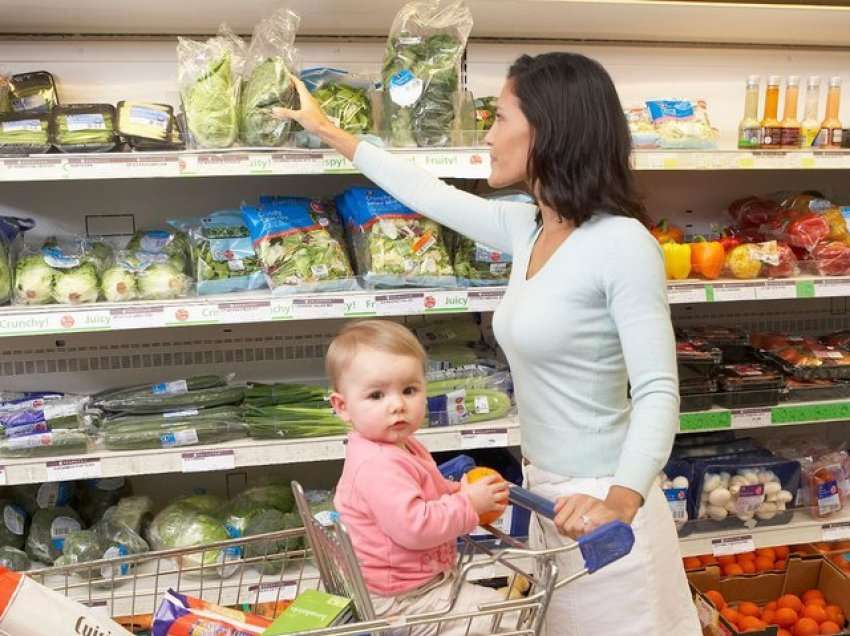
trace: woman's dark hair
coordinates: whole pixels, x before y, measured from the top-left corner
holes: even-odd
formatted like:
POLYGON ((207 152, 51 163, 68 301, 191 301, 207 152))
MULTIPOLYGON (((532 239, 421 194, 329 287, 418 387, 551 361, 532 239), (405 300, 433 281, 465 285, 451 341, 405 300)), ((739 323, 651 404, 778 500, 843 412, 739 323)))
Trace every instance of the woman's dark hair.
POLYGON ((513 90, 532 129, 531 149, 527 161, 527 172, 531 191, 539 197, 542 203, 556 210, 561 218, 579 226, 598 211, 635 218, 647 225, 645 209, 637 193, 630 165, 631 137, 616 89, 607 71, 597 62, 579 54, 555 52, 533 56, 525 55, 517 59, 509 70, 508 78, 513 84, 513 90))

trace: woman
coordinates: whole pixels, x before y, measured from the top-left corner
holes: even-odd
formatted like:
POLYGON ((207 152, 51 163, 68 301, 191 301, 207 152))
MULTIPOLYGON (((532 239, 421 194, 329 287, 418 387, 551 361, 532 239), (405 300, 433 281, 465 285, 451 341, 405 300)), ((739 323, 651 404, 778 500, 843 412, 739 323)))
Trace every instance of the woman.
MULTIPOLYGON (((523 56, 514 63, 499 98, 495 122, 485 140, 490 150, 492 170, 488 182, 494 189, 524 183, 539 205, 483 199, 454 188, 382 150, 358 140, 330 124, 303 85, 299 85, 301 111, 278 109, 277 116, 293 118, 353 162, 360 171, 409 207, 480 242, 513 254, 513 267, 507 291, 494 316, 494 332, 509 361, 515 383, 527 487, 557 502, 555 520, 533 519, 530 540, 535 547, 553 547, 615 519, 632 524, 637 539, 631 555, 560 590, 548 610, 547 633, 552 636, 606 635, 689 636, 701 633, 682 568, 673 518, 655 479, 668 458, 678 422, 678 395, 674 340, 667 301, 665 275, 659 247, 643 225, 644 211, 636 192, 630 167, 630 138, 616 90, 606 71, 596 62, 577 54, 551 53, 535 57, 523 56)), ((562 560, 562 573, 580 568, 573 551, 562 560)))

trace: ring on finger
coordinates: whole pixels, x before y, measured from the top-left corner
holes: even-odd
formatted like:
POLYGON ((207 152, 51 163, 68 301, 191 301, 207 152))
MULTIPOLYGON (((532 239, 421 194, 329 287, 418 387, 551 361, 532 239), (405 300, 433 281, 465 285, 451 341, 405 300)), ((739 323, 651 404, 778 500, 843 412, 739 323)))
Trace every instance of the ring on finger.
POLYGON ((589 525, 591 522, 590 518, 586 515, 581 513, 580 518, 585 526, 589 525))

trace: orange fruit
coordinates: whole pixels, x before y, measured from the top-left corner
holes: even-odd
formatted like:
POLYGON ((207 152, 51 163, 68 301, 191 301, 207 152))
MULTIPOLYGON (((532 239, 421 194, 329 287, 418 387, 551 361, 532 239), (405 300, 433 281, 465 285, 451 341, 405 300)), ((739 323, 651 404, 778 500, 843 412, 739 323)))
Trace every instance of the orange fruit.
POLYGON ((788 546, 777 546, 773 548, 777 560, 783 559, 787 559, 790 553, 790 550, 788 546))
POLYGON ((761 620, 767 624, 772 625, 776 624, 775 619, 776 611, 772 609, 763 609, 761 616, 761 620))
POLYGON ((789 631, 783 628, 779 628, 778 633, 777 631, 777 636, 793 636, 792 632, 789 631))
POLYGON ((812 619, 807 617, 803 617, 797 621, 794 627, 794 636, 817 636, 819 633, 819 624, 812 619))
POLYGON ((737 610, 741 616, 745 616, 752 617, 756 617, 760 616, 761 612, 758 606, 754 603, 747 601, 743 601, 737 606, 737 610))
MULTIPOLYGON (((503 479, 497 471, 487 467, 475 467, 466 473, 467 482, 471 484, 486 477, 495 476, 503 479)), ((491 524, 501 517, 504 512, 491 511, 479 515, 479 521, 480 525, 487 525, 491 524)))
POLYGON ((744 572, 740 565, 734 563, 723 565, 723 574, 727 576, 734 576, 743 574, 744 572))
POLYGON ((756 556, 755 551, 750 551, 752 552, 748 552, 737 554, 736 558, 739 563, 745 560, 755 560, 756 556))
POLYGON ((827 620, 821 623, 819 627, 819 633, 822 635, 830 635, 839 634, 841 630, 838 624, 832 621, 827 620))
POLYGON ((845 622, 845 618, 844 614, 842 610, 839 606, 835 605, 827 605, 825 608, 829 621, 836 623, 842 628, 845 622))
POLYGON ((828 616, 823 606, 815 604, 809 604, 804 607, 802 616, 812 619, 819 624, 829 619, 828 616))
POLYGON ((795 595, 791 594, 787 594, 777 599, 777 608, 788 608, 793 610, 799 614, 803 607, 802 601, 795 595))
POLYGON ((787 564, 786 560, 777 560, 774 565, 774 569, 779 570, 783 570, 785 569, 787 564))
POLYGON ((803 604, 806 605, 814 605, 819 606, 823 608, 825 608, 827 604, 826 600, 822 598, 812 598, 811 600, 803 604))
POLYGON ((735 557, 730 555, 725 555, 717 557, 718 564, 722 565, 732 564, 736 563, 735 557))
POLYGON ((740 620, 738 624, 740 631, 761 630, 768 626, 763 621, 756 617, 752 616, 743 616, 740 620))
POLYGON ((778 625, 782 627, 792 627, 797 621, 799 617, 794 610, 786 607, 782 607, 777 609, 775 613, 775 620, 778 625))
POLYGON ((776 551, 772 548, 760 548, 755 551, 757 557, 764 557, 774 562, 777 558, 776 551))
POLYGON ((755 573, 757 569, 755 561, 745 560, 738 564, 744 574, 751 574, 755 573))
POLYGON ((765 607, 765 609, 773 610, 777 610, 777 605, 776 601, 772 601, 768 603, 767 603, 765 607))
POLYGON ((801 600, 806 604, 810 603, 810 599, 817 598, 823 599, 824 597, 823 593, 818 589, 809 589, 804 592, 801 596, 801 600))
POLYGON ((702 555, 698 557, 698 558, 702 564, 706 566, 713 565, 718 565, 718 559, 712 555, 702 555))
POLYGON ((726 606, 726 602, 723 596, 719 591, 715 590, 709 590, 705 592, 705 595, 712 603, 717 609, 722 611, 726 606))
POLYGON ((737 610, 727 606, 719 612, 723 617, 734 626, 736 627, 741 617, 737 610))
POLYGON ((756 571, 761 572, 768 571, 774 569, 774 562, 775 561, 763 556, 758 556, 755 560, 754 564, 756 571))
POLYGON ((693 557, 687 557, 683 559, 683 563, 685 570, 692 570, 699 569, 704 565, 699 558, 693 557))

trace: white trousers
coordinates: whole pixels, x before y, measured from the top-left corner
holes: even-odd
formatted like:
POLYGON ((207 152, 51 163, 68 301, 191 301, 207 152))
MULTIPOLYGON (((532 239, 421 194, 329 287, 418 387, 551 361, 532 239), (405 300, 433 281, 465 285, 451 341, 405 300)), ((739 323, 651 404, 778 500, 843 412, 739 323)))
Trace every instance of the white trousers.
MULTIPOLYGON (((669 507, 661 490, 654 485, 632 524, 635 542, 630 554, 592 574, 586 575, 556 591, 547 613, 543 636, 701 636, 702 632, 683 569, 677 535, 669 507)), ((604 500, 614 478, 571 478, 547 472, 527 464, 524 469, 526 488, 553 501, 558 497, 582 493, 604 500)), ((539 549, 556 547, 572 541, 560 535, 551 521, 537 515, 532 515, 529 540, 530 547, 539 549)), ((580 552, 576 549, 558 557, 559 577, 576 572, 584 568, 580 552)))
MULTIPOLYGON (((372 595, 372 603, 377 616, 381 618, 397 615, 407 616, 441 610, 449 606, 452 588, 457 576, 456 572, 451 571, 429 583, 408 593, 394 597, 384 597, 372 595)), ((438 625, 432 624, 407 627, 389 632, 394 636, 486 636, 492 635, 492 614, 473 619, 470 627, 470 619, 447 621, 438 625)), ((505 601, 505 594, 495 589, 466 582, 461 587, 458 597, 451 614, 477 611, 480 604, 505 601)), ((509 624, 515 624, 516 618, 514 614, 512 623, 505 617, 502 622, 502 630, 509 624)))

